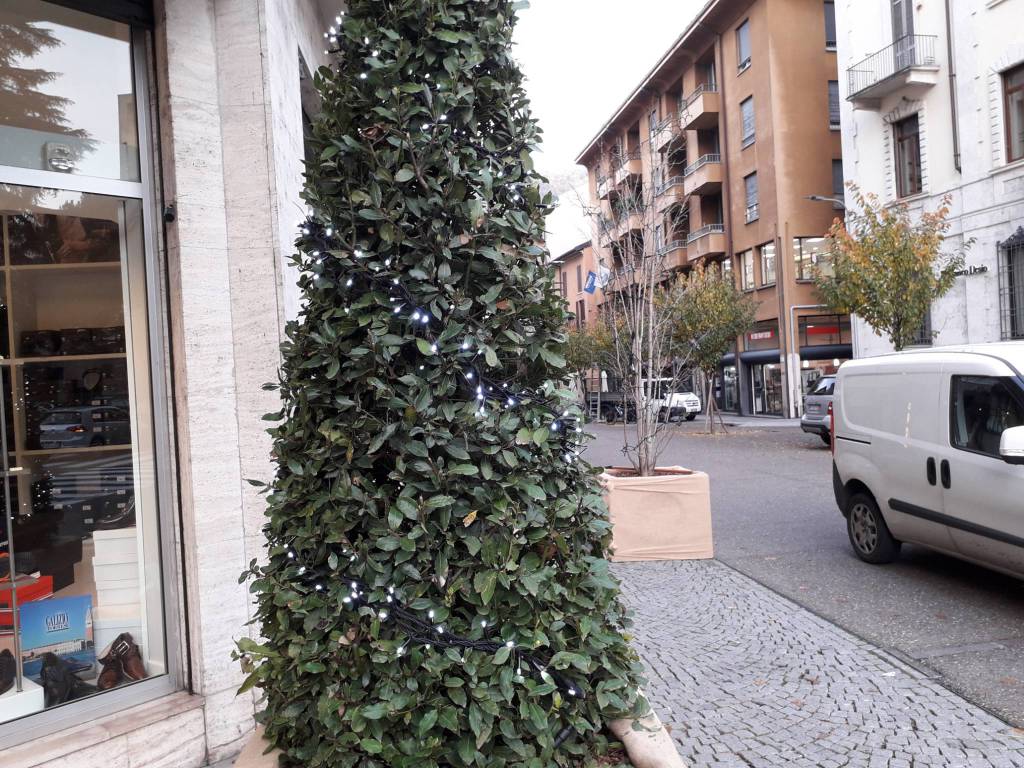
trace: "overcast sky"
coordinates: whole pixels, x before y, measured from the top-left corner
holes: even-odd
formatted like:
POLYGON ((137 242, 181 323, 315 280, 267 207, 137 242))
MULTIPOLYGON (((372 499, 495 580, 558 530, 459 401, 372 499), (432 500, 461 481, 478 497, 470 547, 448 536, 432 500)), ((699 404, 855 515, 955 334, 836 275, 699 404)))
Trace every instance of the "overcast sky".
MULTIPOLYGON (((521 12, 516 31, 516 56, 525 71, 533 112, 544 132, 544 143, 535 159, 538 169, 551 180, 556 189, 564 188, 569 177, 582 172, 573 160, 663 55, 702 6, 705 0, 581 0, 531 0, 530 8, 521 12)), ((558 211, 549 222, 549 246, 554 256, 589 238, 581 212, 558 211)))

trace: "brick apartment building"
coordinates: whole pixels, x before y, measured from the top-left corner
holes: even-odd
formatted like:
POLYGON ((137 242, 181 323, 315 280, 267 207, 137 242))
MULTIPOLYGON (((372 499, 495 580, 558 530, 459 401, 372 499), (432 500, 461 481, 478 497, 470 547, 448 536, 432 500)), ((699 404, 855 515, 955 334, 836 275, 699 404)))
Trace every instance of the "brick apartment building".
POLYGON ((612 225, 594 233, 596 263, 613 268, 621 241, 648 225, 619 204, 622 198, 646 190, 655 201, 642 215, 656 220, 643 247, 662 254, 669 270, 687 270, 700 261, 720 263, 759 303, 756 325, 722 361, 715 392, 721 408, 746 414, 798 416, 806 386, 852 355, 849 317, 828 314, 812 284, 812 270, 825 246, 824 237, 842 205, 808 197, 843 198, 843 177, 834 2, 826 0, 711 0, 577 158, 588 169, 591 206, 612 225))
POLYGON ((597 285, 599 281, 600 272, 596 253, 591 242, 587 240, 552 260, 552 264, 556 271, 556 285, 560 294, 564 298, 568 310, 574 314, 573 324, 577 327, 593 325, 598 316, 600 289, 597 285))

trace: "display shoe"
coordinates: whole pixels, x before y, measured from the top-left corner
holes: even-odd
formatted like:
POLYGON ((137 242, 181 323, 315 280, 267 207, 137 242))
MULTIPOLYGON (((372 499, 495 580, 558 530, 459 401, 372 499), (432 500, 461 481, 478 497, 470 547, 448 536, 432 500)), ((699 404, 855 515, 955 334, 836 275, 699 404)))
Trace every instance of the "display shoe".
POLYGON ((135 508, 134 503, 129 503, 122 509, 115 509, 103 515, 97 519, 94 525, 94 530, 111 530, 129 527, 136 525, 135 508))
POLYGON ((121 683, 123 679, 123 672, 121 663, 119 659, 115 659, 111 662, 103 665, 103 668, 97 680, 97 686, 100 691, 107 690, 115 687, 121 683))
POLYGON ((40 676, 44 690, 44 703, 47 708, 89 695, 97 691, 97 687, 84 682, 73 673, 67 663, 52 653, 47 652, 43 656, 40 676))
POLYGON ((119 635, 114 640, 102 653, 97 659, 105 666, 115 661, 119 662, 124 675, 128 680, 135 681, 141 680, 147 677, 138 646, 134 642, 131 634, 126 632, 119 635))
POLYGON ((0 654, 0 695, 6 693, 14 685, 16 674, 16 662, 14 657, 10 650, 4 649, 0 654))

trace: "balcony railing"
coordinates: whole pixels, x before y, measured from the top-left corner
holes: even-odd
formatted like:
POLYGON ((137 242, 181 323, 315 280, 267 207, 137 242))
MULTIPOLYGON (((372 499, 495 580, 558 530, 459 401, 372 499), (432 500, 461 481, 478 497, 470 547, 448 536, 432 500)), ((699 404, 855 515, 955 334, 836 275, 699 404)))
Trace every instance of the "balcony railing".
POLYGON ((702 156, 692 164, 685 169, 684 173, 684 177, 688 176, 695 172, 704 166, 713 163, 721 163, 721 155, 716 153, 711 154, 707 154, 702 156))
POLYGON ((687 97, 683 106, 684 110, 696 101, 703 93, 717 93, 717 86, 713 83, 708 84, 703 84, 699 86, 687 97))
POLYGON ((664 244, 657 248, 657 255, 662 256, 680 248, 685 248, 688 242, 686 239, 677 239, 664 244))
POLYGON ((891 45, 869 56, 848 70, 848 94, 852 98, 875 85, 915 67, 933 67, 938 65, 935 56, 936 36, 924 35, 909 35, 898 40, 891 45))
POLYGON ((687 239, 687 244, 692 243, 701 238, 713 234, 724 234, 724 224, 719 223, 715 224, 708 224, 690 233, 687 239))
POLYGON ((684 176, 673 176, 663 182, 656 187, 656 195, 661 196, 674 186, 683 184, 684 176))
POLYGON ((613 155, 611 159, 611 165, 614 171, 623 167, 629 162, 633 160, 639 160, 641 156, 639 147, 629 152, 613 155))

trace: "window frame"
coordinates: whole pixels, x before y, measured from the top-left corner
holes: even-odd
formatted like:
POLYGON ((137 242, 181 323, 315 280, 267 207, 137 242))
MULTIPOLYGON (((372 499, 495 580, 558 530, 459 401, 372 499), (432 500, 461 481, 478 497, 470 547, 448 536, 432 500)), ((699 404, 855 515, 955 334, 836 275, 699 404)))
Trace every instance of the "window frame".
POLYGON ((745 220, 748 225, 759 219, 759 183, 757 171, 754 171, 744 177, 744 182, 745 220), (751 197, 751 189, 754 193, 751 197))
POLYGON ((754 268, 753 253, 753 249, 748 249, 737 254, 736 258, 739 260, 740 289, 745 292, 756 290, 756 277, 754 268), (747 281, 749 272, 749 283, 747 281))
MULTIPOLYGON (((794 249, 794 260, 796 264, 796 271, 795 278, 797 282, 804 283, 812 282, 814 279, 813 275, 805 275, 803 267, 805 261, 803 258, 803 242, 809 240, 816 240, 827 241, 828 238, 824 236, 795 236, 792 238, 794 249)), ((816 263, 812 262, 806 260, 816 267, 816 263)))
POLYGON ((835 12, 835 4, 834 0, 824 0, 825 28, 825 47, 826 51, 837 51, 837 28, 835 12), (831 21, 831 30, 832 36, 830 40, 829 33, 830 19, 831 21), (831 16, 830 13, 828 8, 831 8, 831 16))
MULTIPOLYGON (((958 399, 956 387, 960 380, 971 379, 977 380, 982 379, 1000 383, 1004 386, 1010 398, 1021 411, 1024 416, 1024 388, 1018 379, 1011 376, 996 376, 988 374, 951 374, 949 380, 949 406, 948 439, 950 447, 955 450, 1003 462, 1002 457, 998 454, 994 454, 960 445, 956 442, 957 430, 956 420, 958 399)), ((1022 425, 1024 425, 1024 418, 1022 418, 1022 425)))
POLYGON ((747 148, 756 142, 756 111, 754 107, 754 96, 751 95, 740 102, 740 108, 741 118, 740 122, 741 132, 741 148, 747 148), (748 106, 750 111, 750 118, 749 122, 751 130, 749 134, 746 133, 747 123, 745 111, 748 106))
POLYGON ((768 241, 756 247, 759 255, 761 272, 761 287, 768 287, 776 285, 777 281, 777 249, 775 241, 768 241), (772 251, 771 258, 771 280, 766 280, 766 249, 770 247, 772 251))
POLYGON ((841 130, 841 98, 838 80, 828 80, 828 87, 829 128, 832 132, 841 130), (834 115, 835 121, 832 120, 834 115))
POLYGON ((845 200, 845 171, 842 158, 832 158, 832 176, 833 196, 840 200, 845 200), (836 169, 840 169, 838 179, 839 183, 837 188, 837 180, 836 169))
POLYGON ((749 16, 736 27, 737 68, 739 73, 746 71, 752 64, 752 43, 750 31, 751 26, 749 16), (746 58, 743 55, 743 47, 744 37, 746 42, 747 54, 746 58))
MULTIPOLYGON (((168 372, 171 368, 168 321, 168 297, 160 286, 165 269, 159 212, 160 196, 156 182, 159 166, 158 148, 153 143, 153 128, 157 121, 156 106, 150 100, 157 86, 152 75, 153 33, 143 23, 114 19, 130 26, 131 62, 136 101, 135 112, 138 127, 140 181, 127 181, 0 165, 0 183, 140 200, 142 211, 142 233, 145 285, 139 288, 147 304, 143 311, 148 327, 145 372, 149 380, 146 406, 152 426, 158 561, 151 566, 161 573, 163 636, 167 666, 162 674, 0 724, 0 751, 51 735, 57 731, 104 718, 185 689, 188 683, 186 656, 190 653, 183 645, 185 629, 178 611, 183 589, 182 568, 176 549, 178 507, 172 490, 178 487, 170 398, 168 372)), ((87 15, 110 19, 112 14, 83 10, 87 15)))
POLYGON ((894 150, 893 155, 895 167, 897 197, 901 199, 920 194, 924 191, 922 156, 920 142, 921 137, 919 113, 914 113, 892 123, 894 150), (916 160, 916 184, 908 191, 904 177, 904 170, 906 157, 904 153, 909 146, 913 147, 912 159, 916 160), (915 128, 913 133, 904 133, 904 127, 909 125, 913 121, 915 128), (912 136, 915 141, 910 142, 912 136))
POLYGON ((1024 62, 1005 70, 1001 74, 1005 130, 1005 138, 1006 162, 1011 163, 1024 160, 1024 125, 1018 126, 1022 135, 1021 142, 1021 153, 1015 157, 1012 153, 1012 134, 1010 101, 1011 95, 1020 92, 1024 100, 1024 62), (1012 88, 1009 87, 1009 79, 1016 75, 1021 75, 1021 84, 1012 88))

